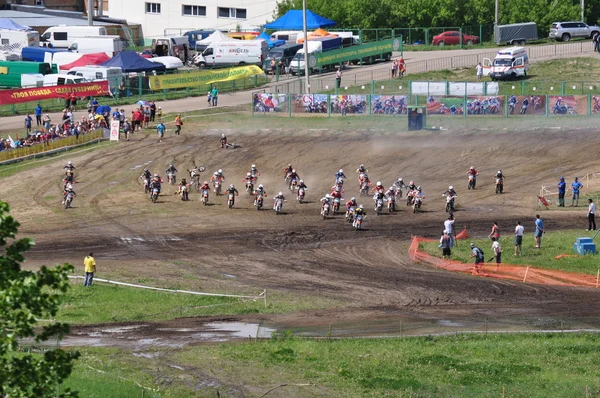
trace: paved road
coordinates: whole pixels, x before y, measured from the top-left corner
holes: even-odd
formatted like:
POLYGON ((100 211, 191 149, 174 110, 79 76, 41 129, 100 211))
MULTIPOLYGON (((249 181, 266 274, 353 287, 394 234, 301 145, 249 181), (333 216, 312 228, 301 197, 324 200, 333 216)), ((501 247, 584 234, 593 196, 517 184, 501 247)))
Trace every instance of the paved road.
MULTIPOLYGON (((411 65, 423 61, 454 57, 463 57, 481 54, 488 54, 498 50, 493 48, 478 48, 474 49, 432 51, 404 51, 404 57, 409 75, 411 71, 411 65)), ((344 71, 344 81, 369 83, 372 75, 374 79, 384 79, 389 75, 390 63, 379 63, 362 67, 354 66, 344 71)), ((165 114, 179 112, 183 113, 208 108, 205 97, 194 97, 175 100, 158 102, 165 114)), ((220 94, 219 99, 219 106, 236 106, 250 103, 251 93, 257 89, 242 91, 229 94, 220 94)), ((18 115, 9 117, 3 117, 0 130, 13 130, 24 126, 24 115, 18 115)), ((280 93, 286 83, 293 83, 298 81, 298 77, 284 77, 278 82, 273 82, 259 89, 265 91, 276 86, 280 87, 280 93)), ((312 86, 317 87, 316 81, 323 80, 322 87, 330 83, 333 88, 334 77, 331 72, 318 76, 311 76, 312 86)), ((532 62, 565 57, 593 56, 592 50, 564 56, 551 55, 530 60, 532 62)), ((61 113, 55 113, 50 115, 53 121, 60 120, 61 113)), ((76 118, 78 119, 87 114, 86 110, 76 112, 76 118)), ((133 105, 124 106, 127 116, 132 111, 133 105)), ((400 53, 394 53, 394 57, 398 57, 400 53)))

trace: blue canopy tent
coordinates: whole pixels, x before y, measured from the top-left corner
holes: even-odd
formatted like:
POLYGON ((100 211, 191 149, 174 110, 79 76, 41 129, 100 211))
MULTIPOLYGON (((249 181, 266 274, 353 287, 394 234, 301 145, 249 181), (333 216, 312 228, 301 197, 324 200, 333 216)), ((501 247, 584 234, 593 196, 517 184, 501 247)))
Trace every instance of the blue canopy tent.
POLYGON ((257 36, 255 40, 260 39, 262 39, 266 41, 268 45, 269 49, 282 45, 286 44, 285 40, 275 40, 270 37, 266 32, 262 32, 259 36, 257 36))
MULTIPOLYGON (((276 20, 263 26, 267 29, 288 30, 303 30, 303 14, 302 10, 291 10, 276 20)), ((316 14, 309 10, 306 11, 307 17, 307 29, 311 29, 311 30, 324 27, 330 27, 337 24, 333 21, 316 14)))
POLYGON ((0 18, 0 29, 15 30, 22 31, 26 31, 33 30, 32 28, 27 26, 21 25, 15 22, 9 18, 0 18))
POLYGON ((166 69, 165 65, 158 63, 149 61, 141 56, 135 51, 124 51, 119 53, 109 60, 101 64, 101 66, 109 66, 120 67, 124 73, 154 71, 152 70, 161 71, 166 69))

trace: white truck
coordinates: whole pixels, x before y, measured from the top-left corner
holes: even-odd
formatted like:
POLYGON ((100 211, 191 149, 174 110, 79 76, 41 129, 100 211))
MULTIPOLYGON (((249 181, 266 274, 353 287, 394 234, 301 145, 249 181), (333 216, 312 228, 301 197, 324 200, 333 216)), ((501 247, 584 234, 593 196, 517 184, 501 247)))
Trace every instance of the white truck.
POLYGON ((526 76, 529 69, 529 60, 526 48, 522 47, 512 47, 498 51, 493 63, 489 58, 483 58, 483 75, 489 76, 492 80, 513 79, 526 76))
POLYGON ((87 65, 89 66, 75 67, 68 71, 67 74, 81 77, 87 82, 108 80, 111 87, 117 87, 123 83, 123 73, 121 67, 112 67, 92 65, 87 65))
POLYGON ((88 54, 104 52, 110 57, 112 57, 123 50, 122 42, 120 36, 105 35, 107 36, 84 37, 78 38, 69 46, 68 50, 74 53, 84 54, 88 54))
POLYGON ((20 53, 22 48, 31 47, 39 47, 40 36, 37 31, 24 31, 4 29, 0 29, 0 51, 4 51, 20 53))
POLYGON ((197 55, 194 59, 194 64, 200 68, 211 67, 218 67, 238 65, 256 65, 261 66, 268 53, 268 43, 264 40, 233 40, 235 41, 217 42, 211 43, 202 53, 197 55))
MULTIPOLYGON (((302 74, 304 70, 305 64, 304 55, 305 53, 304 48, 300 48, 290 62, 289 68, 292 75, 296 75, 300 72, 302 74)), ((322 52, 322 41, 307 41, 308 57, 310 60, 310 56, 318 53, 322 52)))
POLYGON ((45 47, 67 48, 71 46, 75 40, 83 37, 102 36, 108 35, 105 26, 71 26, 61 25, 48 28, 40 37, 41 45, 45 47))

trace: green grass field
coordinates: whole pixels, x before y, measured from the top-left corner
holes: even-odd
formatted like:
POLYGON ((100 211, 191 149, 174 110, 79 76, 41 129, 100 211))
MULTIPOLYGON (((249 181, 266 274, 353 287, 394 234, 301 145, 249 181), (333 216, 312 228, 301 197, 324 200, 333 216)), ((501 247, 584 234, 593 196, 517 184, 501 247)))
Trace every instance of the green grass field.
MULTIPOLYGON (((514 248, 513 235, 506 233, 502 236, 500 241, 503 251, 502 262, 507 263, 526 266, 528 265, 543 268, 596 275, 600 266, 598 256, 589 255, 574 257, 567 257, 555 260, 555 257, 561 254, 574 254, 573 247, 577 237, 592 237, 595 232, 587 232, 582 228, 581 230, 549 231, 543 236, 542 249, 538 250, 534 248, 534 239, 532 233, 526 234, 523 240, 523 257, 514 257, 514 248)), ((452 249, 452 259, 471 264, 473 260, 470 256, 469 242, 473 242, 485 252, 486 261, 492 257, 491 240, 487 239, 475 239, 468 241, 464 241, 452 249)), ((422 249, 428 253, 441 258, 441 252, 436 241, 421 244, 422 249)), ((587 227, 586 219, 582 218, 582 227, 587 227)), ((533 226, 525 225, 526 229, 532 230, 533 226)))
POLYGON ((96 348, 84 349, 72 376, 65 385, 80 391, 82 397, 142 397, 142 388, 134 384, 155 389, 155 394, 146 389, 145 396, 179 397, 186 396, 213 397, 219 390, 222 397, 229 396, 227 387, 243 385, 248 396, 259 396, 271 388, 283 384, 309 384, 309 386, 290 386, 279 389, 272 396, 373 397, 524 397, 531 398, 595 396, 600 377, 597 369, 600 363, 597 353, 600 348, 600 335, 557 333, 553 334, 483 335, 463 334, 441 337, 426 337, 399 339, 378 339, 312 340, 289 337, 262 341, 195 346, 172 352, 158 350, 150 352, 147 358, 134 357, 132 352, 125 350, 96 348), (190 376, 166 364, 188 369, 197 369, 198 376, 190 376))

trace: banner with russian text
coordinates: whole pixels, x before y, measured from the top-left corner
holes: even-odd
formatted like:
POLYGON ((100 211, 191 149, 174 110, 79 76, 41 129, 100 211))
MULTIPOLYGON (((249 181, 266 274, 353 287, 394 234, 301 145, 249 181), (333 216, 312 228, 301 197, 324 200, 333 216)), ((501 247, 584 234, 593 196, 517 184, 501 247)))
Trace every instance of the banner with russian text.
POLYGON ((150 76, 149 81, 150 89, 156 90, 192 87, 219 82, 228 81, 245 78, 264 73, 262 69, 254 64, 249 66, 210 70, 204 70, 195 72, 160 75, 154 76, 150 76))
POLYGON ((78 97, 105 95, 109 95, 109 86, 108 81, 100 81, 96 82, 85 83, 42 87, 8 90, 0 90, 0 105, 11 104, 36 101, 53 98, 64 98, 67 93, 74 92, 78 97))

